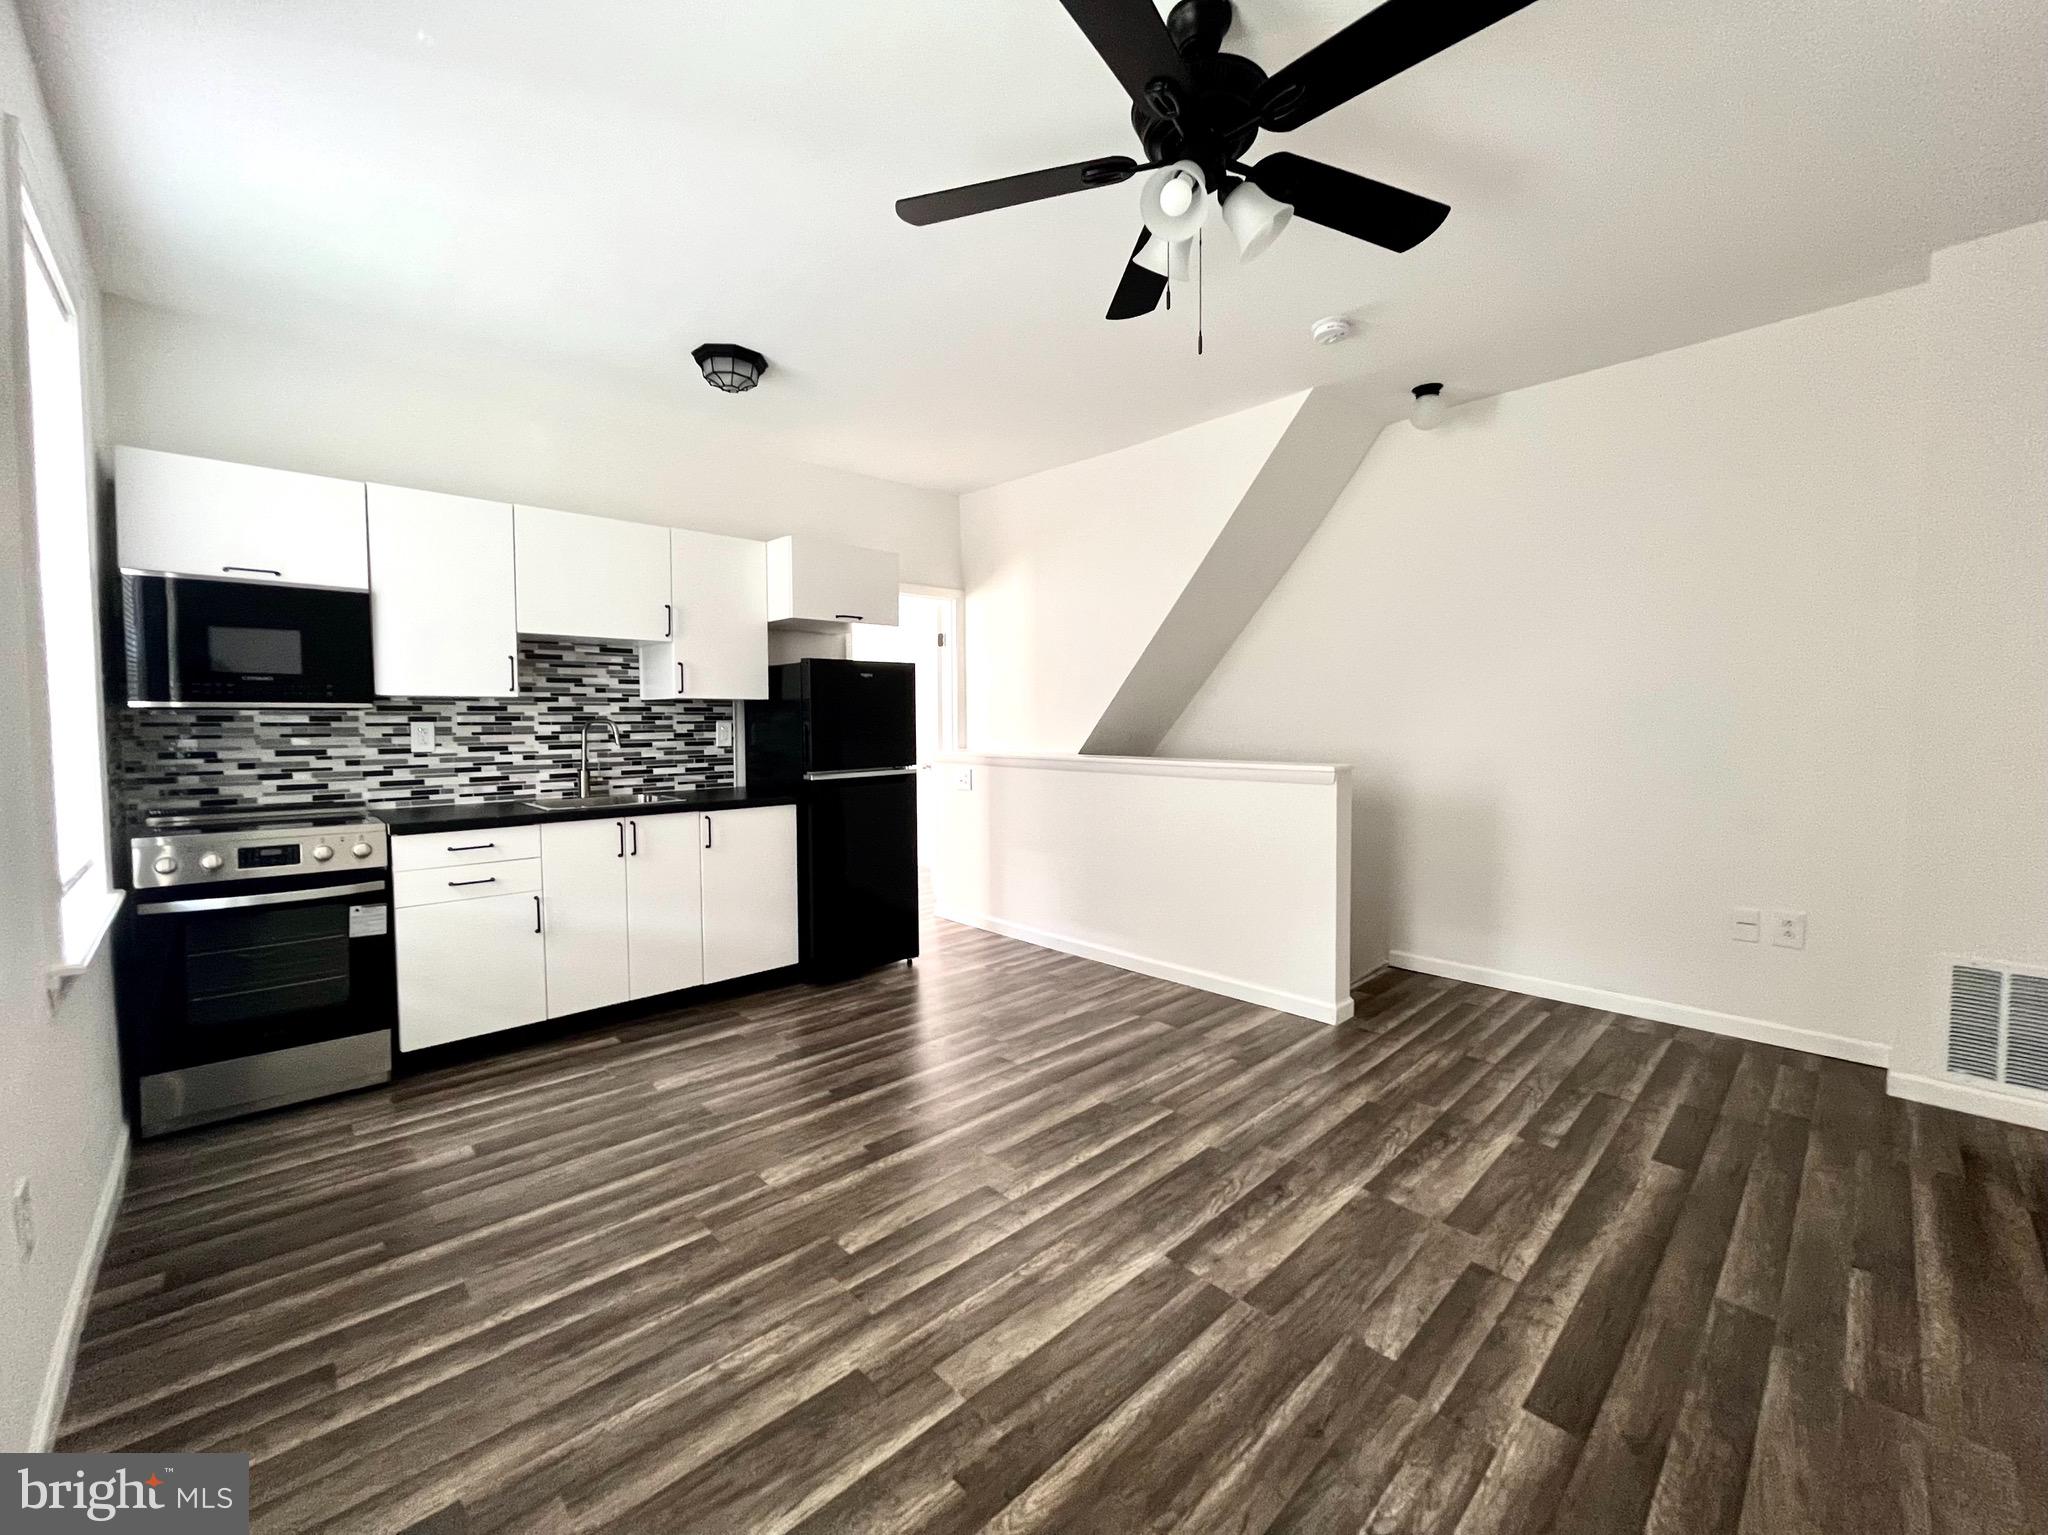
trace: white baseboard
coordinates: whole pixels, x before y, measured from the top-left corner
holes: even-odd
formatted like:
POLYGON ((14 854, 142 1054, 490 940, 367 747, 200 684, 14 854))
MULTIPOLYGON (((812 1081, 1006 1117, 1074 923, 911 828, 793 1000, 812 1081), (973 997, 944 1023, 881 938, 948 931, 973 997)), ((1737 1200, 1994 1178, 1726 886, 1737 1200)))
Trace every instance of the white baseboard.
POLYGON ((1890 1095, 1974 1115, 1987 1117, 2038 1130, 2048 1130, 2048 1098, 2012 1093, 1988 1084, 1967 1083, 1951 1077, 1893 1071, 1887 1073, 1887 1090, 1890 1095))
POLYGON ((79 1344, 94 1288, 121 1201, 129 1162, 130 1140, 128 1126, 123 1123, 108 1167, 84 1252, 81 1256, 60 1322, 56 1346, 48 1364, 28 1446, 31 1452, 47 1452, 53 1444, 72 1380, 79 1344))
POLYGON ((1887 1045, 1740 1015, 1735 1015, 1657 999, 1621 993, 1398 950, 1390 952, 1389 963, 1396 967, 1680 1026, 1867 1065, 1887 1067, 1891 1048, 1887 1045))
POLYGON ((1355 1006, 1348 994, 1338 1003, 1325 1002, 1192 967, 1183 966, 991 916, 940 909, 941 918, 1072 955, 1324 1023, 1340 1023, 1352 1017, 1355 1006))

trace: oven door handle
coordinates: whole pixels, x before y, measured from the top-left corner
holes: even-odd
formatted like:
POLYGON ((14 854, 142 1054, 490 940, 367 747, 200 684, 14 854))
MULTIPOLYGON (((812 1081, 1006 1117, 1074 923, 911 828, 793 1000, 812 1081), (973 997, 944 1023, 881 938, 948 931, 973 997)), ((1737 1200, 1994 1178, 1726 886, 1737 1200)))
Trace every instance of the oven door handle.
POLYGON ((168 915, 282 904, 301 904, 346 896, 385 892, 387 888, 381 880, 315 889, 139 904, 134 908, 138 916, 168 915))

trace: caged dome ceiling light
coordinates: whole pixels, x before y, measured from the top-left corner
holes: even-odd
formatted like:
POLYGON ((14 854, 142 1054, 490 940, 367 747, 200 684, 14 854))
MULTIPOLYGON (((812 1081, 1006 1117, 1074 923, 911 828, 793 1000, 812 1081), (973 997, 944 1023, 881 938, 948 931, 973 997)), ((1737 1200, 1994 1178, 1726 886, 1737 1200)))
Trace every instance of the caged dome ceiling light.
POLYGON ((708 384, 722 392, 737 394, 754 389, 767 367, 767 361, 760 353, 748 348, 728 343, 706 343, 695 348, 692 355, 708 384))

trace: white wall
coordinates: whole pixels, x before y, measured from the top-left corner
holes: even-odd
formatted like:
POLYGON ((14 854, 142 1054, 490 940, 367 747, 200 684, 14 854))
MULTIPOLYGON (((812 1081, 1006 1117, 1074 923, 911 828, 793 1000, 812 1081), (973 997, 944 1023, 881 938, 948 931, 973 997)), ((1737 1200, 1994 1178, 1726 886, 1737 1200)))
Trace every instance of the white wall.
POLYGON ((1907 1073, 1939 1073, 1944 1052, 1928 989, 1920 984, 1942 952, 2048 968, 2048 223, 2039 223, 1940 252, 1931 278, 1925 427, 1928 461, 1918 539, 1914 678, 1910 724, 1914 744, 1905 945, 1914 967, 1894 1068, 1907 1073))
POLYGON ((1327 1023, 1352 1015, 1348 770, 1333 765, 1212 763, 1101 756, 973 756, 942 758, 944 834, 937 881, 937 910, 945 918, 1327 1023))
POLYGON ((970 680, 966 740, 976 750, 1076 751, 1084 742, 1308 395, 1297 394, 1112 453, 966 494, 960 501, 962 554, 967 586, 964 645, 970 680))
MULTIPOLYGON (((33 515, 23 503, 12 442, 19 383, 10 370, 0 385, 0 418, 10 423, 0 461, 0 786, 0 945, 0 1200, 9 1200, 19 1179, 30 1180, 39 1241, 26 1265, 17 1258, 11 1224, 0 1212, 0 1451, 42 1448, 39 1413, 48 1407, 66 1357, 67 1327, 94 1258, 95 1218, 122 1165, 126 1140, 120 1112, 109 957, 105 954, 52 1005, 45 984, 55 920, 50 906, 54 861, 48 833, 49 767, 33 701, 42 684, 22 599, 36 579, 24 562, 23 519, 33 515)), ((88 388, 94 386, 99 342, 96 296, 65 179, 14 8, 0 4, 0 111, 22 120, 26 181, 76 300, 87 350, 88 388)))
POLYGON ((1354 940, 1361 955, 1390 948, 1395 962, 1452 969, 1525 990, 1580 988, 1621 995, 1609 1004, 1881 1060, 1897 1010, 1915 523, 1923 500, 1921 338, 1928 292, 1918 287, 1477 403, 1429 435, 1400 424, 1384 433, 1332 513, 1160 748, 1173 756, 1299 756, 1354 764, 1354 940), (1731 908, 1804 909, 1810 920, 1804 951, 1730 941, 1731 908))
POLYGON ((900 554, 905 582, 953 587, 961 585, 957 497, 794 461, 762 446, 744 427, 745 398, 729 400, 735 426, 717 431, 658 391, 599 372, 536 368, 372 334, 332 337, 252 330, 110 297, 105 305, 109 428, 113 442, 762 538, 803 531, 900 554))

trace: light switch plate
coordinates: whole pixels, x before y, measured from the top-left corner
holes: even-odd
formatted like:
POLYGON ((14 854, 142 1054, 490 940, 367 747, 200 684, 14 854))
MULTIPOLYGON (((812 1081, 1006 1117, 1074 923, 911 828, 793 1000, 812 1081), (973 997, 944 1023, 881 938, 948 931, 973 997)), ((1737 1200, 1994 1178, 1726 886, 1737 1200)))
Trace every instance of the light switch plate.
POLYGON ((730 749, 734 743, 734 729, 733 722, 729 720, 721 720, 715 723, 715 745, 719 748, 730 749))
POLYGON ((431 753, 435 751, 436 730, 434 721, 417 719, 410 722, 409 731, 410 749, 416 753, 431 753))
POLYGON ((1734 908, 1731 914, 1730 935, 1736 942, 1759 943, 1761 935, 1761 922, 1759 909, 1753 908, 1734 908))
POLYGON ((1801 911, 1773 910, 1770 914, 1770 929, 1771 941, 1774 945, 1794 949, 1803 949, 1806 941, 1807 914, 1801 911))

